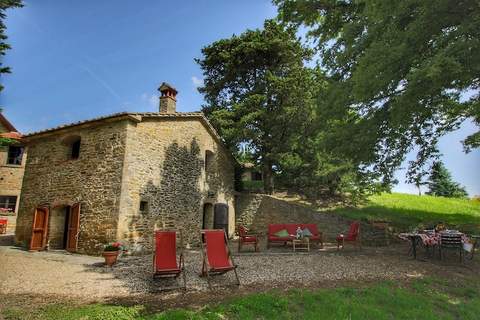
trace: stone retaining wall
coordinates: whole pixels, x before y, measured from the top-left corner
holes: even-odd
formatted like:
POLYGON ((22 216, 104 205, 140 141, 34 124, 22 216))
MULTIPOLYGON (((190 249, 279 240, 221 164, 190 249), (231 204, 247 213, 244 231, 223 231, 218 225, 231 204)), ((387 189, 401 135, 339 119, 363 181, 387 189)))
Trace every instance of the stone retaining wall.
MULTIPOLYGON (((240 194, 236 200, 236 224, 245 226, 250 230, 255 233, 266 235, 268 228, 268 224, 275 223, 316 223, 320 232, 322 232, 326 242, 335 242, 336 236, 340 233, 346 233, 352 220, 347 219, 341 216, 330 213, 319 212, 304 206, 267 195, 259 194, 240 194)), ((388 243, 388 233, 383 229, 377 228, 366 222, 361 222, 361 236, 363 245, 384 245, 388 243)))

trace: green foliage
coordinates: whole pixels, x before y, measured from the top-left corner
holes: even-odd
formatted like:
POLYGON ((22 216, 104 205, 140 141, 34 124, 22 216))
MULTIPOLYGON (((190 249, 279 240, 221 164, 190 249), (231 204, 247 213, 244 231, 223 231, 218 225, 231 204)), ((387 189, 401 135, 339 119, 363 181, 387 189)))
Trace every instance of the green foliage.
POLYGON ((267 192, 273 192, 273 170, 279 171, 279 160, 281 154, 291 152, 290 147, 303 131, 312 112, 313 101, 312 92, 316 84, 316 74, 303 63, 311 57, 312 51, 301 45, 296 36, 294 28, 285 28, 269 19, 262 30, 248 30, 240 35, 217 41, 202 49, 202 58, 196 60, 203 71, 204 86, 199 89, 207 103, 202 109, 230 148, 235 152, 243 145, 247 145, 254 161, 263 165, 264 187, 267 192))
POLYGON ((438 161, 433 164, 430 175, 428 183, 429 190, 427 194, 435 196, 449 197, 458 198, 463 198, 468 196, 468 195, 464 187, 460 185, 452 179, 451 175, 442 162, 438 161))
POLYGON ((18 309, 10 309, 5 312, 5 318, 11 320, 47 320, 51 319, 74 320, 86 319, 91 320, 122 320, 141 319, 140 314, 143 309, 141 306, 128 307, 97 304, 88 305, 80 307, 69 307, 65 305, 60 305, 54 304, 36 310, 32 312, 28 312, 18 309))
POLYGON ((8 138, 0 137, 0 147, 2 146, 6 146, 16 144, 18 144, 18 141, 14 139, 8 138))
POLYGON ((57 319, 140 319, 151 320, 194 319, 203 320, 212 319, 327 319, 423 319, 427 320, 450 319, 477 319, 480 312, 480 301, 477 294, 480 289, 480 281, 477 277, 464 280, 437 278, 426 278, 400 284, 389 282, 376 283, 363 288, 345 287, 330 289, 304 290, 293 290, 283 293, 277 291, 254 294, 232 299, 231 301, 197 310, 177 309, 151 315, 141 314, 144 309, 140 306, 132 307, 125 307, 102 305, 93 305, 77 308, 54 305, 31 314, 25 312, 8 310, 5 319, 36 319, 40 320, 57 319))
POLYGON ((237 157, 241 162, 246 161, 259 164, 262 168, 265 193, 272 193, 274 177, 276 186, 304 194, 313 198, 324 192, 335 193, 339 191, 350 194, 354 198, 359 198, 377 189, 378 185, 374 183, 379 176, 372 171, 364 170, 367 166, 342 150, 338 144, 342 128, 348 127, 348 119, 339 119, 326 98, 325 93, 330 86, 322 72, 317 68, 307 68, 304 63, 311 58, 311 50, 302 46, 296 35, 296 28, 286 28, 269 19, 262 30, 248 30, 240 35, 217 41, 202 50, 203 58, 197 60, 203 70, 204 86, 198 90, 204 95, 207 104, 202 109, 233 152, 242 149, 237 157))
POLYGON ((437 197, 425 195, 421 196, 397 193, 385 194, 371 196, 366 204, 358 208, 340 208, 333 211, 332 214, 339 214, 352 219, 357 219, 366 221, 375 220, 385 220, 390 222, 397 230, 406 231, 419 225, 428 226, 433 226, 441 222, 468 233, 476 233, 480 232, 480 202, 467 199, 460 199, 437 197))
MULTIPOLYGON (((21 0, 0 0, 0 57, 5 55, 6 50, 10 49, 10 46, 5 42, 7 38, 6 33, 5 35, 6 27, 4 21, 6 17, 6 10, 10 8, 22 7, 23 5, 21 0)), ((0 60, 0 76, 4 73, 10 73, 10 67, 4 67, 0 60)), ((0 84, 0 93, 3 89, 3 85, 0 84)))
MULTIPOLYGON (((330 106, 332 116, 340 121, 332 137, 338 147, 333 154, 338 155, 346 154, 355 163, 374 164, 373 169, 382 175, 387 184, 392 182, 394 172, 402 162, 407 152, 411 151, 416 144, 419 148, 416 161, 410 162, 409 177, 418 175, 428 159, 435 159, 438 155, 436 144, 439 137, 457 128, 460 123, 468 118, 480 125, 480 79, 478 75, 480 71, 480 38, 480 3, 475 0, 458 1, 452 0, 427 1, 419 0, 391 1, 378 0, 366 1, 302 0, 273 0, 279 7, 279 19, 290 25, 302 25, 307 28, 309 37, 315 41, 320 58, 319 62, 331 82, 328 95, 324 99, 330 106)), ((466 150, 480 146, 480 133, 476 132, 464 140, 466 150)))

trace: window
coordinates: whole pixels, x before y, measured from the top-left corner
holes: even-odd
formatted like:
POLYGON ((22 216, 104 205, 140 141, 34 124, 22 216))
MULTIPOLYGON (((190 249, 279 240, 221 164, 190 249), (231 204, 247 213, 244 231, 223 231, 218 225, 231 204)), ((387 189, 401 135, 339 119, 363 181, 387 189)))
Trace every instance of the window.
POLYGON ((148 212, 148 203, 149 202, 141 200, 143 201, 140 201, 140 205, 139 209, 140 213, 145 214, 149 213, 148 212))
POLYGON ((0 196, 0 209, 5 209, 10 212, 15 212, 17 199, 17 196, 0 196))
POLYGON ((71 151, 70 158, 73 159, 78 159, 80 154, 80 148, 81 140, 79 139, 73 142, 72 141, 71 147, 71 151))
POLYGON ((205 153, 205 171, 208 172, 211 168, 213 164, 214 157, 214 153, 212 151, 208 150, 205 153))
POLYGON ((62 139, 62 144, 67 147, 66 148, 66 156, 70 159, 78 159, 80 155, 81 141, 81 137, 78 135, 69 135, 62 139))
POLYGON ((24 148, 20 146, 9 146, 8 151, 7 164, 16 165, 21 165, 22 161, 23 154, 24 148))

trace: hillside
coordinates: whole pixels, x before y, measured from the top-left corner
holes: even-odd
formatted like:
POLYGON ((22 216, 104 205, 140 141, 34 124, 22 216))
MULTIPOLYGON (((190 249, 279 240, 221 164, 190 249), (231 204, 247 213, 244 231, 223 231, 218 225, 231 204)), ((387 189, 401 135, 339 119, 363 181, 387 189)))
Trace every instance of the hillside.
POLYGON ((480 232, 480 202, 466 199, 456 199, 430 196, 426 195, 422 196, 398 193, 384 194, 372 196, 366 204, 358 208, 339 208, 330 212, 334 214, 339 214, 353 219, 370 220, 387 220, 396 228, 405 230, 422 225, 426 227, 432 226, 441 221, 451 227, 456 227, 466 232, 480 232))

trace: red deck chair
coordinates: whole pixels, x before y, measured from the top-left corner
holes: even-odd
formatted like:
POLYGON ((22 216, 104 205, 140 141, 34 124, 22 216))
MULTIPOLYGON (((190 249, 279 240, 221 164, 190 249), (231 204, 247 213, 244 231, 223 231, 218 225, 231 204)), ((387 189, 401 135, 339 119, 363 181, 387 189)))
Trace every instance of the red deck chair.
POLYGON ((239 226, 238 229, 239 238, 238 245, 238 252, 240 252, 243 245, 246 244, 250 244, 254 245, 255 251, 256 253, 258 250, 258 236, 252 234, 248 234, 247 232, 248 230, 243 226, 239 226))
POLYGON ((350 225, 349 233, 346 236, 342 234, 339 234, 336 239, 337 241, 337 249, 338 251, 341 247, 343 250, 345 243, 351 243, 359 248, 361 248, 360 235, 360 224, 357 220, 350 225))
MULTIPOLYGON (((165 278, 172 277, 176 278, 182 274, 183 280, 183 289, 186 290, 186 279, 183 255, 183 247, 181 244, 179 256, 177 263, 176 231, 155 231, 155 250, 153 258, 154 278, 165 278)), ((182 286, 165 288, 165 290, 179 288, 182 286)), ((180 234, 180 239, 182 244, 182 238, 180 234)))
POLYGON ((236 269, 237 267, 234 263, 228 247, 228 241, 224 230, 202 230, 202 251, 203 255, 202 276, 206 276, 209 287, 211 290, 210 276, 213 275, 223 274, 229 271, 234 271, 238 286, 240 283, 236 269))

